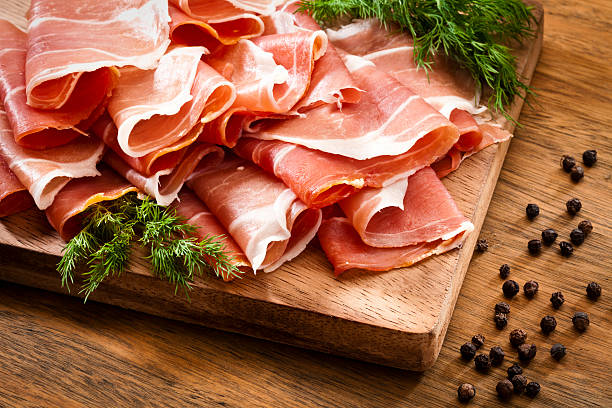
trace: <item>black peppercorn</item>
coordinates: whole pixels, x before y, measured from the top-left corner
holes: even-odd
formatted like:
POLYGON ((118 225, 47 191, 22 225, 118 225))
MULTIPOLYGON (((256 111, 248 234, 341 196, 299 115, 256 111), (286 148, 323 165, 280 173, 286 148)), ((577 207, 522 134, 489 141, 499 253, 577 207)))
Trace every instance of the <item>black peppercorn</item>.
POLYGON ((543 231, 542 230, 541 236, 542 234, 542 239, 543 243, 547 245, 551 245, 555 241, 558 236, 557 232, 553 229, 547 229, 543 231))
POLYGON ((575 312, 575 313, 572 318, 572 322, 574 326, 578 331, 583 332, 586 330, 590 323, 589 318, 587 313, 583 312, 575 312))
POLYGON ((584 176, 584 169, 580 166, 577 166, 573 167, 570 173, 570 176, 573 181, 576 182, 580 181, 584 176))
POLYGON ((589 299, 593 300, 597 300, 601 295, 601 286, 595 282, 590 282, 586 287, 586 292, 589 299))
POLYGON ((501 330, 507 326, 507 315, 503 313, 496 313, 494 317, 494 321, 497 328, 501 330))
POLYGON ((499 271, 500 276, 502 279, 506 279, 509 276, 510 272, 510 267, 508 264, 504 264, 500 266, 499 271))
POLYGON ((460 347, 460 351, 462 358, 468 361, 474 358, 477 349, 475 345, 470 342, 467 342, 460 347))
POLYGON ((464 383, 459 386, 457 390, 459 402, 467 402, 473 398, 475 398, 474 397, 476 393, 475 387, 471 384, 467 383, 464 383))
POLYGON ((484 343, 485 341, 485 337, 481 334, 477 334, 473 336, 471 342, 476 348, 480 348, 484 343))
POLYGON ((497 366, 501 364, 504 360, 505 354, 503 350, 500 346, 495 346, 490 349, 489 356, 490 361, 493 366, 497 366))
POLYGON ((512 345, 512 346, 517 347, 525 342, 527 338, 527 332, 523 329, 515 329, 510 332, 509 336, 509 340, 512 345))
POLYGON ((577 229, 572 230, 570 234, 570 241, 575 245, 580 245, 584 242, 585 238, 585 234, 581 229, 575 228, 577 229))
POLYGON ((593 227, 590 221, 586 220, 584 220, 579 223, 578 228, 579 229, 583 231, 585 235, 589 235, 591 231, 592 233, 593 227))
POLYGON ((504 294, 507 298, 511 298, 515 296, 519 291, 519 285, 513 280, 509 280, 504 282, 502 289, 504 294))
POLYGON ((476 244, 476 250, 481 253, 486 252, 488 249, 488 243, 486 239, 479 239, 476 244))
POLYGON ((525 395, 529 397, 534 398, 540 391, 540 385, 536 382, 529 382, 525 388, 525 395))
POLYGON ((581 201, 577 198, 572 198, 566 202, 566 208, 568 213, 572 215, 574 215, 580 211, 582 207, 581 201))
POLYGON ((511 380, 514 376, 519 375, 523 373, 523 369, 517 364, 515 363, 507 369, 508 379, 510 379, 511 380))
POLYGON ((557 343, 552 346, 550 351, 551 355, 554 359, 558 361, 562 359, 566 354, 566 349, 562 344, 558 343, 557 343))
POLYGON ((510 307, 508 303, 504 302, 500 302, 495 305, 495 311, 496 313, 509 314, 510 312, 510 307))
POLYGON ((526 214, 529 219, 533 219, 539 215, 540 210, 538 205, 536 204, 531 203, 526 206, 526 214))
POLYGON ((539 285, 536 281, 532 280, 525 282, 523 289, 525 296, 529 298, 533 298, 537 292, 539 287, 539 285))
POLYGON ((591 167, 592 166, 596 163, 597 159, 597 151, 595 150, 585 150, 587 151, 583 152, 582 159, 583 157, 583 162, 587 167, 591 167))
POLYGON ((512 382, 514 388, 514 392, 517 394, 521 394, 525 389, 527 384, 527 379, 524 375, 518 374, 513 377, 510 381, 512 382))
POLYGON ((564 155, 561 159, 561 165, 564 171, 568 173, 569 173, 576 163, 576 161, 573 157, 568 155, 564 155))
POLYGON ((554 331, 557 325, 557 323, 555 317, 549 315, 542 318, 540 324, 541 329, 543 333, 547 335, 553 331, 554 331))
POLYGON ((489 370, 491 366, 491 363, 488 355, 484 354, 480 354, 476 356, 474 360, 476 369, 482 372, 485 372, 489 370))
POLYGON ((514 388, 512 382, 506 379, 499 381, 496 387, 496 390, 498 395, 500 399, 505 400, 509 399, 512 395, 514 391, 514 388))
POLYGON ((559 243, 560 249, 560 253, 565 257, 569 257, 571 256, 573 252, 573 248, 572 244, 566 241, 563 241, 559 243))
POLYGON ((564 302, 565 300, 563 295, 562 292, 554 292, 551 296, 550 300, 554 309, 559 309, 564 302))
POLYGON ((527 361, 532 359, 536 356, 537 349, 535 344, 529 344, 525 343, 518 346, 518 355, 520 360, 527 361))
POLYGON ((537 239, 533 239, 528 242, 528 250, 530 254, 535 255, 539 254, 541 251, 542 245, 541 240, 537 239))

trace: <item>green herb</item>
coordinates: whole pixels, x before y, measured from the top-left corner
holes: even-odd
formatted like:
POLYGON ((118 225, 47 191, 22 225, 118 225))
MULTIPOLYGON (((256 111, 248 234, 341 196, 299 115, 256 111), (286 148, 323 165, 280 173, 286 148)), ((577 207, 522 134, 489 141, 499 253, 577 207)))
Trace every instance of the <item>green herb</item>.
POLYGON ((140 200, 134 195, 128 195, 111 202, 92 206, 85 215, 82 230, 68 242, 57 268, 62 280, 62 285, 67 287, 74 282, 74 276, 78 265, 87 263, 88 270, 83 273, 84 281, 79 293, 84 293, 85 301, 106 277, 120 275, 126 268, 130 256, 133 240, 150 250, 149 258, 155 275, 175 285, 175 294, 181 287, 187 295, 193 278, 205 272, 211 272, 225 279, 231 276, 239 277, 242 272, 231 263, 232 258, 227 255, 221 237, 209 236, 200 241, 194 237, 197 227, 188 224, 172 210, 160 206, 147 198, 140 200))
POLYGON ((300 11, 307 11, 318 21, 323 24, 335 21, 338 17, 348 16, 356 18, 378 18, 385 26, 394 23, 410 33, 414 40, 414 57, 416 65, 427 71, 432 68, 435 54, 442 52, 468 70, 474 79, 479 90, 486 83, 493 91, 488 103, 495 110, 501 112, 512 121, 505 109, 513 100, 515 96, 524 98, 533 91, 518 77, 516 69, 516 60, 506 45, 516 41, 520 42, 534 34, 530 24, 534 19, 531 7, 527 6, 520 0, 310 0, 303 0, 300 4, 300 11))

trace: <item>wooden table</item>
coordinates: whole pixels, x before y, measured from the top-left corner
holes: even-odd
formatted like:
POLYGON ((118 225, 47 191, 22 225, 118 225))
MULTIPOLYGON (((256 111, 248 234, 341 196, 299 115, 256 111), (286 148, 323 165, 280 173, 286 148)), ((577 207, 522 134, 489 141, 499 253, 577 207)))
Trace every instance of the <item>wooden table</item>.
POLYGON ((527 377, 541 383, 543 390, 535 400, 515 396, 513 403, 520 406, 611 406, 610 340, 612 224, 610 220, 612 196, 612 81, 612 49, 612 7, 607 0, 575 3, 545 0, 545 28, 544 49, 532 83, 539 93, 531 108, 526 107, 519 121, 525 126, 516 131, 481 236, 489 240, 489 251, 472 259, 440 357, 434 367, 425 373, 411 373, 317 353, 141 314, 92 302, 84 305, 80 300, 1 282, 0 288, 0 406, 289 406, 293 407, 330 406, 448 406, 456 403, 456 387, 464 381, 477 385, 476 407, 498 404, 493 388, 515 356, 506 339, 511 328, 524 327, 539 347, 537 358, 525 369, 527 377), (555 250, 546 250, 536 259, 526 254, 526 243, 546 227, 555 227, 564 238, 581 218, 593 220, 595 231, 570 259, 561 258, 555 250), (502 299, 497 269, 503 262, 512 265, 511 277, 521 284, 532 278, 540 283, 540 293, 530 302, 520 295, 513 302, 508 329, 497 331, 492 322, 493 305, 502 299), (457 348, 479 331, 487 337, 485 348, 502 344, 510 359, 487 375, 476 372, 472 364, 460 360, 457 348), (585 179, 576 186, 558 166, 560 156, 566 152, 579 157, 584 149, 597 148, 600 160, 595 167, 587 169, 585 179), (591 327, 582 335, 571 329, 570 317, 574 310, 586 310, 591 316, 591 327), (547 338, 539 333, 538 322, 546 314, 555 314, 560 326, 547 338), (572 219, 565 213, 564 202, 572 196, 580 197, 584 207, 579 217, 572 219), (584 286, 593 279, 603 286, 604 295, 595 303, 584 296, 584 286), (547 350, 557 341, 568 346, 568 356, 559 363, 551 359, 547 350), (528 202, 538 202, 543 212, 533 223, 524 219, 524 207, 528 202), (562 290, 567 301, 559 311, 553 311, 548 302, 551 292, 562 290))

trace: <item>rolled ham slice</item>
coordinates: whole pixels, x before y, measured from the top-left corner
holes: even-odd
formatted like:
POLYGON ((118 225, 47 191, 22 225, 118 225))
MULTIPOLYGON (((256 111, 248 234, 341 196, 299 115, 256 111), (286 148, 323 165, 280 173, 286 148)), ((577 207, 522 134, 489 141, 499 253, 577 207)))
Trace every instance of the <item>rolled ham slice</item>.
MULTIPOLYGON (((5 20, 0 20, 0 94, 12 128, 15 141, 21 146, 32 149, 44 149, 65 144, 79 137, 101 113, 101 109, 109 95, 108 87, 95 81, 79 82, 72 91, 75 98, 60 109, 53 111, 42 111, 31 107, 26 103, 25 78, 26 55, 27 51, 26 34, 5 20)), ((114 76, 107 71, 104 79, 114 83, 114 76)))
POLYGON ((30 106, 42 109, 59 109, 69 103, 80 103, 84 110, 94 111, 97 107, 92 105, 85 106, 85 100, 77 100, 76 88, 86 87, 92 90, 103 89, 105 94, 110 93, 113 83, 107 78, 118 75, 115 67, 134 66, 145 71, 154 68, 170 43, 168 5, 166 0, 128 0, 119 2, 62 0, 33 0, 28 15, 28 51, 26 65, 26 88, 27 102, 30 106))
POLYGON ((45 150, 34 150, 21 147, 15 141, 7 114, 0 105, 0 155, 17 178, 28 190, 39 209, 44 209, 51 205, 57 193, 69 182, 71 178, 75 178, 100 175, 95 166, 103 154, 104 144, 94 137, 81 136, 65 145, 45 150))
POLYGON ((29 208, 33 205, 33 201, 28 191, 16 177, 2 157, 0 157, 0 217, 3 217, 14 214, 29 208))
POLYGON ((136 187, 131 184, 107 167, 102 165, 99 177, 86 177, 72 180, 58 193, 54 202, 45 212, 48 220, 64 241, 68 241, 81 231, 83 213, 91 206, 98 203, 117 199, 128 193, 138 191, 136 187))
POLYGON ((299 255, 316 233, 321 221, 321 211, 307 208, 305 204, 298 200, 295 194, 280 181, 248 162, 234 157, 227 157, 220 165, 205 172, 188 182, 188 186, 194 191, 227 230, 247 257, 254 271, 261 269, 268 272, 277 268, 283 263, 299 255))

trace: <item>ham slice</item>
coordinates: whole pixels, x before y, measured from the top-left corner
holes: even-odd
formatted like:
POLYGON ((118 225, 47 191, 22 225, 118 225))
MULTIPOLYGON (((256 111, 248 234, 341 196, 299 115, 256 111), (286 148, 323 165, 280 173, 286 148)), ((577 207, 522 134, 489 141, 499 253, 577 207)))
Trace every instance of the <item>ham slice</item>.
POLYGON ((248 162, 234 157, 227 157, 220 166, 209 169, 188 182, 189 187, 194 191, 227 230, 242 250, 251 264, 254 271, 261 269, 268 272, 277 268, 283 263, 299 255, 316 233, 321 221, 321 211, 307 208, 305 204, 299 201, 294 193, 281 182, 248 162))
POLYGON ((136 192, 137 188, 103 165, 100 171, 100 175, 96 177, 88 177, 71 180, 58 194, 52 205, 46 209, 47 219, 63 240, 68 241, 81 230, 82 214, 91 206, 98 203, 117 199, 130 192, 136 192))
MULTIPOLYGON (((0 20, 0 96, 8 115, 8 119, 12 128, 15 140, 21 146, 32 149, 44 149, 65 144, 84 134, 83 130, 90 126, 92 121, 100 114, 99 110, 108 96, 108 90, 105 86, 95 83, 79 82, 73 91, 75 98, 56 111, 41 111, 33 108, 26 104, 25 79, 26 54, 27 50, 26 39, 26 34, 5 20, 0 20)), ((113 83, 113 76, 109 74, 106 78, 113 83)))
POLYGON ((140 157, 156 152, 183 139, 195 126, 198 134, 203 124, 214 119, 231 106, 236 96, 235 88, 212 68, 199 60, 206 50, 202 47, 175 47, 162 57, 158 66, 155 70, 144 71, 134 68, 123 69, 121 78, 113 96, 110 100, 108 110, 118 128, 117 142, 122 152, 129 156, 140 157))
POLYGON ((183 217, 186 223, 197 227, 195 234, 198 239, 203 240, 209 237, 222 237, 223 243, 225 247, 225 251, 231 259, 231 263, 242 271, 246 271, 250 266, 248 260, 236 242, 229 235, 225 229, 219 222, 206 206, 191 190, 185 188, 178 194, 178 199, 172 205, 179 216, 183 217))
POLYGON ((77 96, 74 91, 80 86, 93 90, 104 89, 105 94, 109 93, 114 83, 108 79, 118 74, 114 67, 133 66, 146 70, 154 68, 169 45, 169 21, 167 0, 127 0, 119 2, 64 0, 66 1, 33 0, 28 15, 28 49, 26 65, 26 85, 27 103, 32 107, 44 109, 58 109, 69 103, 79 103, 92 113, 97 106, 85 106, 85 101, 74 100, 77 96))
POLYGON ((33 201, 29 193, 10 169, 8 165, 0 155, 0 217, 4 217, 24 210, 29 208, 33 205, 33 201))
POLYGON ((9 122, 7 113, 2 110, 0 105, 0 155, 19 180, 28 190, 39 209, 44 209, 51 205, 56 195, 68 182, 72 178, 94 176, 99 174, 96 168, 96 164, 103 154, 104 144, 94 138, 82 136, 65 145, 41 151, 24 148, 16 144, 9 122))

